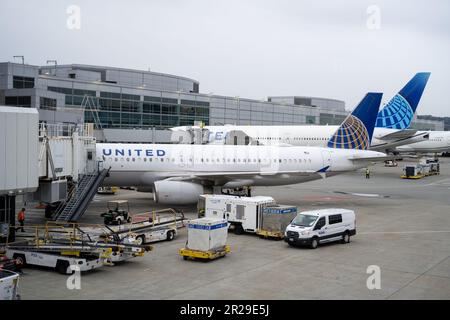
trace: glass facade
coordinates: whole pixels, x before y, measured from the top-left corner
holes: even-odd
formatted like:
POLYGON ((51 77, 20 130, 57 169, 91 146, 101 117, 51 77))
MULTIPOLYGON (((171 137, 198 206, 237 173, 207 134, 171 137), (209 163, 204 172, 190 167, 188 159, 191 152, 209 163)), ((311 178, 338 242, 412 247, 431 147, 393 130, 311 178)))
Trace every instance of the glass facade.
POLYGON ((320 125, 339 125, 343 122, 346 117, 346 115, 333 114, 327 113, 320 113, 320 125))
MULTIPOLYGON (((80 107, 85 96, 92 97, 89 102, 96 106, 98 111, 100 121, 103 128, 113 128, 128 129, 135 128, 144 129, 152 127, 161 128, 166 128, 181 125, 193 125, 195 121, 201 121, 207 124, 209 123, 209 102, 190 100, 180 100, 172 98, 121 93, 101 91, 97 95, 96 91, 65 88, 60 87, 48 86, 49 91, 61 93, 65 95, 65 103, 66 107, 80 107)), ((91 110, 85 110, 85 122, 94 122, 94 117, 91 110)))

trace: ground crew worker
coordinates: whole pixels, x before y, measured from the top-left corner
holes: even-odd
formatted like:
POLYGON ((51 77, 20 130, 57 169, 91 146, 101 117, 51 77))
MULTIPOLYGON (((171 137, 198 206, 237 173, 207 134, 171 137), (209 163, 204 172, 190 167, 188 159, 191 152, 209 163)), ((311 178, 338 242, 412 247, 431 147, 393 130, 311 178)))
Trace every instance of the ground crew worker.
POLYGON ((366 179, 370 179, 370 172, 369 168, 366 168, 366 173, 365 171, 366 177, 366 179))
POLYGON ((20 227, 16 228, 16 232, 19 229, 21 229, 21 232, 25 232, 24 228, 25 214, 25 208, 22 208, 19 212, 17 216, 17 219, 20 225, 20 227))

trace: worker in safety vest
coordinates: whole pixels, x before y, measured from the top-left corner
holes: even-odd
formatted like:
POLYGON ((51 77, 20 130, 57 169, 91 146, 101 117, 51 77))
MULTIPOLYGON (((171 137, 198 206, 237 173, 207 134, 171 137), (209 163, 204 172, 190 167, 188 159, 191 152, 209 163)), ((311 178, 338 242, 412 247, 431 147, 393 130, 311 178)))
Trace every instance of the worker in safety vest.
POLYGON ((20 227, 16 228, 16 232, 19 229, 21 229, 21 232, 25 232, 24 228, 25 214, 25 208, 22 208, 19 212, 17 216, 17 219, 20 225, 20 227))
POLYGON ((366 175, 366 179, 370 179, 370 169, 368 168, 366 168, 365 175, 366 175))

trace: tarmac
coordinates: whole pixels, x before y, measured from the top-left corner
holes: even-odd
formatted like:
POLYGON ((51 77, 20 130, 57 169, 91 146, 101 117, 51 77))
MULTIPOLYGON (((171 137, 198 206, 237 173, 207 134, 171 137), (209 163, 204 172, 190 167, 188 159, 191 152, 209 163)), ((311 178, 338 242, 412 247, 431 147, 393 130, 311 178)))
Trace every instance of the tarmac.
MULTIPOLYGON (((114 266, 108 266, 81 274, 81 289, 69 290, 66 284, 68 277, 47 269, 31 267, 25 269, 20 281, 19 289, 22 299, 384 299, 450 299, 450 158, 441 158, 441 174, 417 180, 400 179, 405 161, 399 162, 399 167, 384 167, 381 163, 373 167, 371 178, 366 180, 363 170, 313 182, 287 186, 254 188, 252 194, 273 196, 279 204, 298 205, 299 211, 312 209, 337 207, 356 210, 357 232, 349 244, 332 243, 320 246, 317 250, 290 247, 283 241, 265 240, 251 234, 237 235, 229 232, 228 241, 232 251, 225 257, 209 262, 185 261, 178 254, 178 250, 185 246, 187 228, 179 229, 179 233, 174 240, 154 243, 154 250, 145 255, 114 266), (373 288, 373 270, 380 270, 380 288, 373 288)), ((81 223, 101 223, 100 213, 104 211, 108 200, 119 199, 129 199, 131 214, 166 207, 153 203, 152 194, 120 189, 116 195, 96 195, 81 223)), ((28 223, 40 223, 44 222, 42 210, 30 210, 28 223)), ((178 207, 189 218, 196 218, 196 208, 192 206, 178 207)))

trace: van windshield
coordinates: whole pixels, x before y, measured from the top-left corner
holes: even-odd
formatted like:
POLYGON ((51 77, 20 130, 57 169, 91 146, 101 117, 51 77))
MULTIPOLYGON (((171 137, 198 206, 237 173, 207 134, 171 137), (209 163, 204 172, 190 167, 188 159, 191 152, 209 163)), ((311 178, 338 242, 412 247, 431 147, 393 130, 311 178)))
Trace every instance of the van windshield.
POLYGON ((310 227, 314 224, 317 219, 317 216, 301 214, 300 214, 296 216, 291 223, 293 225, 297 226, 310 227))

